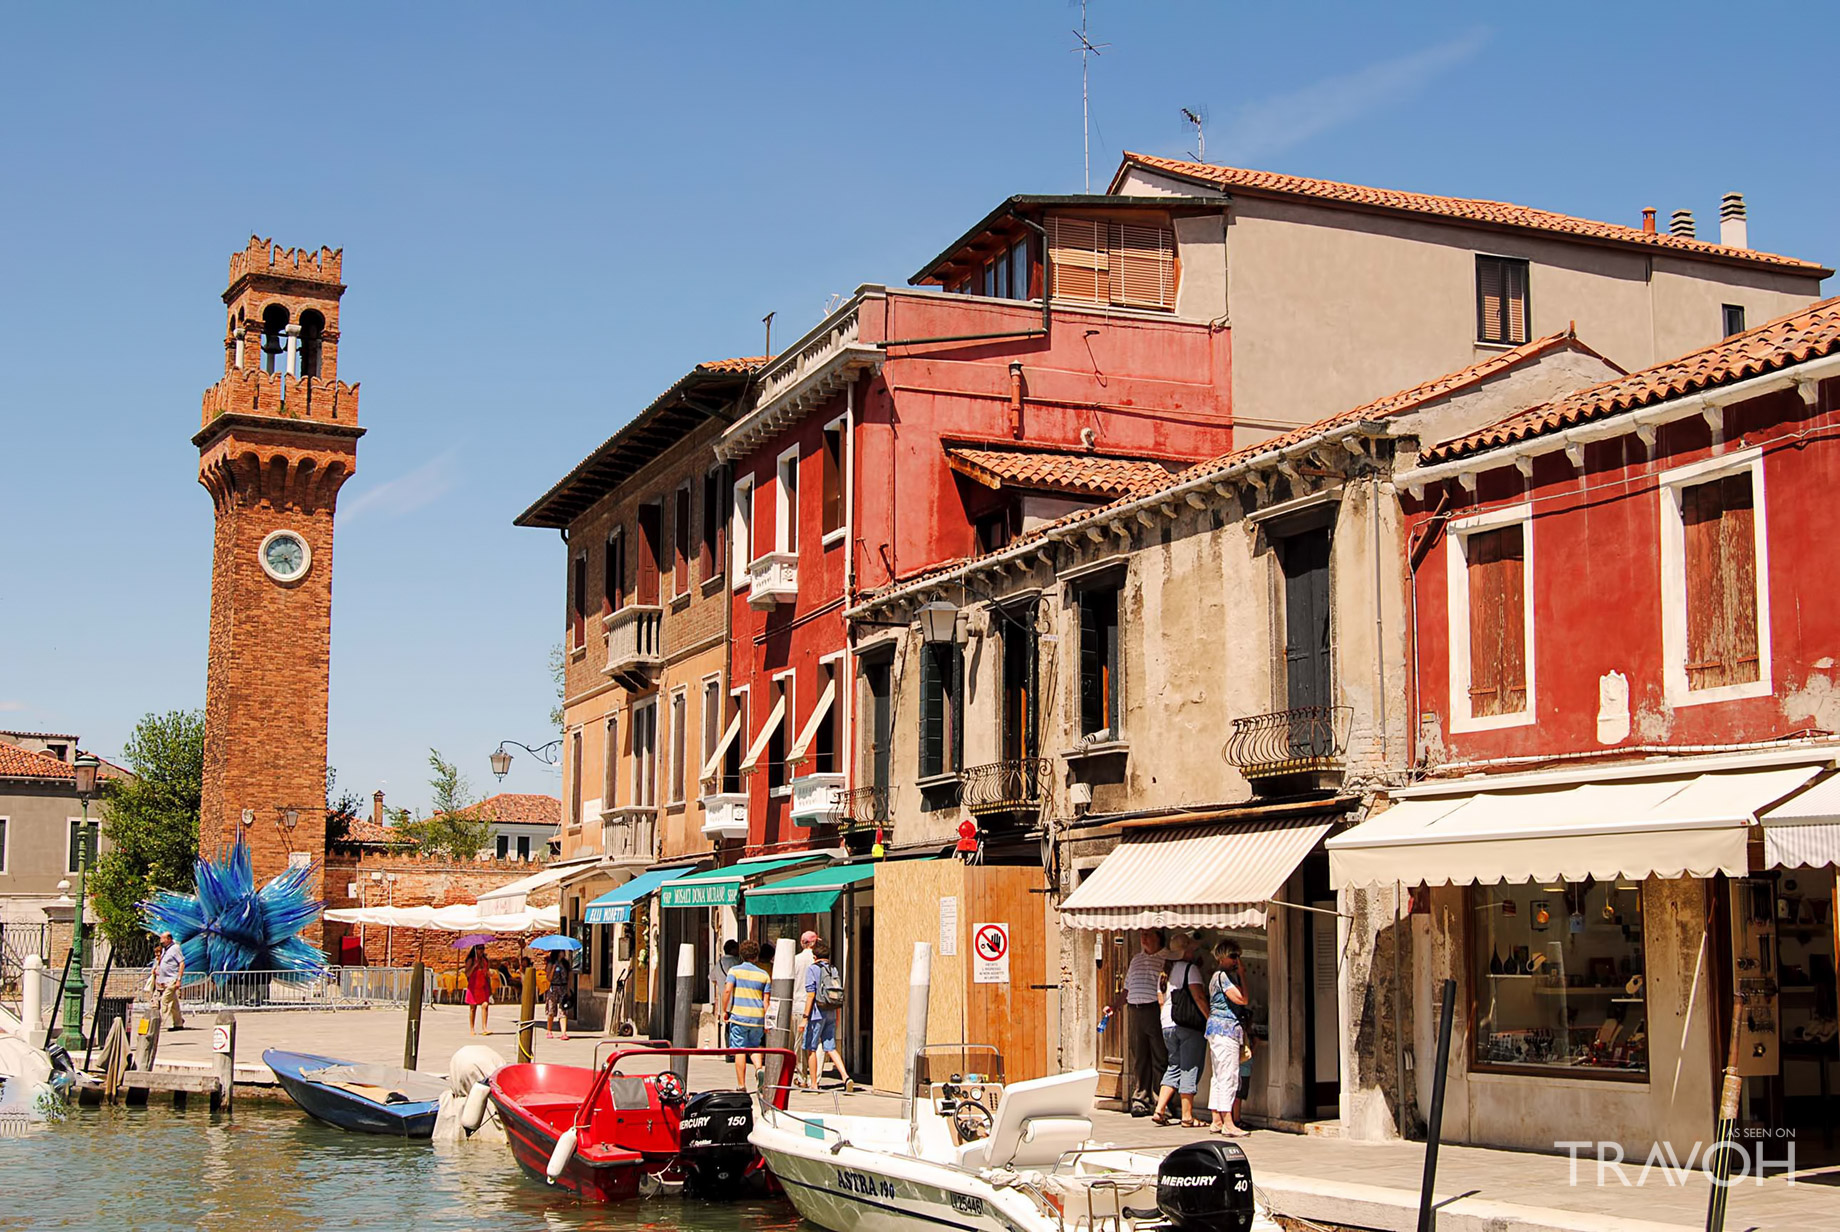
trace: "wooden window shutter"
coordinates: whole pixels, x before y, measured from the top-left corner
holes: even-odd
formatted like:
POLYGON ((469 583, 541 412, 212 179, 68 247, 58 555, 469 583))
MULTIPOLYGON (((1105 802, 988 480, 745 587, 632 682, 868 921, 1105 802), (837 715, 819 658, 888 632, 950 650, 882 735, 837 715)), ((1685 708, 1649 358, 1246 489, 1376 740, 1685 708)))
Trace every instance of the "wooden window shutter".
POLYGON ((1527 306, 1527 287, 1528 267, 1525 262, 1515 261, 1501 262, 1506 333, 1503 340, 1518 345, 1528 340, 1527 306))
POLYGON ((571 582, 570 638, 572 646, 579 647, 585 645, 585 622, 588 564, 586 555, 579 555, 574 558, 571 582))
POLYGON ((1503 263, 1498 259, 1487 257, 1477 257, 1478 336, 1481 341, 1500 342, 1504 336, 1503 286, 1503 263))
POLYGON ((950 727, 946 742, 946 753, 950 759, 948 769, 957 772, 963 768, 963 710, 964 694, 963 662, 962 653, 956 642, 947 646, 948 667, 949 719, 950 727))
POLYGON ((675 492, 673 537, 674 545, 674 560, 673 595, 685 595, 690 588, 691 521, 692 498, 689 486, 683 486, 675 492))
POLYGON ((1469 613, 1471 714, 1477 717, 1519 713, 1526 708, 1524 556, 1523 528, 1517 525, 1468 535, 1466 543, 1469 613))
POLYGON ((1757 619, 1754 505, 1750 477, 1747 472, 1680 490, 1686 584, 1687 620, 1686 674, 1689 688, 1696 690, 1754 681, 1760 678, 1757 619))
POLYGON ((939 656, 945 647, 930 644, 923 646, 920 658, 921 674, 921 689, 920 776, 925 777, 942 773, 944 769, 945 713, 944 683, 939 656))
POLYGON ((1171 233, 1167 228, 1113 223, 1111 230, 1112 249, 1109 262, 1111 277, 1110 301, 1115 304, 1141 307, 1174 308, 1174 253, 1171 233))
POLYGON ((662 543, 662 506, 658 504, 647 504, 640 507, 638 514, 638 553, 636 591, 636 602, 642 605, 653 605, 659 601, 660 562, 662 543))
POLYGON ((1110 289, 1108 228, 1105 223, 1093 220, 1054 216, 1049 219, 1053 297, 1093 303, 1107 303, 1110 289))
POLYGON ((822 483, 822 530, 827 534, 842 527, 844 523, 843 498, 843 468, 842 464, 843 432, 839 429, 826 429, 823 435, 822 483))

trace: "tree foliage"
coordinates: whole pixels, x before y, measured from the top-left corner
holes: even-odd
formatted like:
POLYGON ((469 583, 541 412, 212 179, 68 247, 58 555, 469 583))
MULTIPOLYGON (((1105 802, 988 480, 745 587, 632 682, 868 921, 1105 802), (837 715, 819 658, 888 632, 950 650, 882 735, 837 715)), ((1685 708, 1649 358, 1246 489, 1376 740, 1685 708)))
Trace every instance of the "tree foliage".
POLYGON ((453 763, 446 761, 437 750, 431 749, 429 756, 432 813, 428 818, 412 821, 399 821, 398 826, 423 854, 442 854, 457 859, 472 859, 488 848, 492 838, 492 821, 478 815, 471 784, 453 763))
POLYGON ((101 826, 110 847, 93 865, 87 890, 106 936, 116 945, 132 944, 142 931, 137 905, 158 888, 190 893, 193 889, 202 793, 204 718, 200 710, 145 715, 124 745, 123 757, 134 777, 104 779, 99 783, 101 826))

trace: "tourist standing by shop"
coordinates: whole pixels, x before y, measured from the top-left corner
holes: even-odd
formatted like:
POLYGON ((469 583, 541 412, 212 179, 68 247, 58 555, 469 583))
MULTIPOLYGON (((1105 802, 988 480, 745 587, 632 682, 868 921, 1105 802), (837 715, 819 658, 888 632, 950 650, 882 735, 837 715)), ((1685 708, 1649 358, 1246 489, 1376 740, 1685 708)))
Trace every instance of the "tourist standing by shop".
MULTIPOLYGON (((795 957, 793 989, 802 990, 807 988, 806 978, 815 960, 813 948, 818 939, 816 931, 806 930, 799 938, 800 947, 795 957)), ((801 1030, 796 1034, 793 1044, 797 1056, 795 1061, 793 1082, 795 1086, 805 1086, 806 1048, 804 1042, 805 1031, 801 1030)), ((795 1005, 806 1003, 795 993, 795 1005)), ((809 1012, 804 1017, 809 1018, 809 1012)))
POLYGON ((1180 1124, 1187 1127, 1198 1127, 1192 1111, 1205 1049, 1204 1029, 1208 1011, 1200 969, 1193 961, 1194 941, 1180 932, 1170 937, 1170 944, 1177 957, 1169 964, 1159 1014, 1168 1060, 1152 1120, 1159 1124, 1171 1123, 1167 1111, 1172 1096, 1179 1096, 1181 1112, 1180 1124))
POLYGON ((170 1016, 172 1030, 185 1030, 180 1001, 185 965, 182 949, 169 931, 160 935, 161 950, 154 972, 154 985, 158 998, 159 1013, 164 1017, 170 1016))
POLYGON ((489 1010, 492 999, 491 968, 483 945, 476 944, 467 949, 463 962, 466 984, 465 1001, 468 1006, 469 1035, 489 1035, 489 1010))
POLYGON ((1128 1090, 1123 1093, 1133 1116, 1148 1116, 1161 1078, 1167 1064, 1167 1054, 1159 1017, 1159 986, 1164 973, 1165 933, 1159 928, 1150 928, 1139 931, 1140 951, 1133 956, 1127 968, 1121 991, 1107 1012, 1116 1013, 1122 1003, 1126 1011, 1126 1035, 1125 1044, 1128 1072, 1128 1090))
POLYGON ((1246 1137, 1248 1132, 1237 1124, 1235 1110, 1238 1099, 1246 1034, 1240 1011, 1249 1001, 1240 984, 1240 946, 1231 940, 1221 940, 1213 951, 1219 968, 1208 982, 1208 1015, 1205 1032, 1212 1063, 1209 1103, 1212 1119, 1209 1131, 1231 1137, 1246 1137))
POLYGON ((837 1025, 845 998, 842 979, 830 957, 829 943, 809 933, 813 939, 813 958, 799 987, 804 991, 801 1041, 801 1047, 809 1057, 809 1088, 815 1091, 819 1089, 824 1059, 830 1058, 847 1091, 854 1091, 855 1087, 837 1047, 837 1025))
POLYGON ((728 972, 723 991, 720 1014, 728 1048, 743 1050, 737 1054, 735 1062, 738 1085, 746 1089, 748 1063, 763 1064, 765 1059, 757 1051, 765 1046, 767 1004, 771 978, 767 971, 756 965, 760 955, 760 945, 751 939, 738 944, 738 964, 728 972))
POLYGON ((546 1038, 555 1038, 558 1016, 561 1020, 561 1038, 565 1041, 569 1039, 569 1015, 573 1009, 573 968, 568 952, 561 950, 551 950, 546 961, 547 988, 545 992, 546 1038))

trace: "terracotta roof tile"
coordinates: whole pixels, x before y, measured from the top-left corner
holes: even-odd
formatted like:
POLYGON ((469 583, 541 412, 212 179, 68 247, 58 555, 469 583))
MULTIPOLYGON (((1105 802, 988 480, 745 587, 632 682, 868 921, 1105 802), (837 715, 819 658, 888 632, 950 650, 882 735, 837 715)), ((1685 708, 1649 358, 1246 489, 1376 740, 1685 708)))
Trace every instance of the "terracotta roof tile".
POLYGON ((1492 200, 1448 197, 1356 185, 1299 176, 1199 163, 1128 152, 1124 154, 1118 178, 1133 164, 1155 171, 1232 190, 1308 198, 1328 202, 1401 211, 1482 224, 1674 250, 1686 254, 1798 269, 1825 276, 1833 273, 1816 263, 1765 252, 1593 220, 1492 200))
POLYGON ((562 818, 562 803, 558 797, 542 794, 518 793, 499 793, 476 803, 468 812, 481 819, 507 824, 538 824, 559 826, 562 818))
POLYGON ((761 366, 773 357, 767 356, 752 356, 706 361, 696 365, 697 371, 724 373, 745 372, 761 366))
POLYGON ((28 750, 13 744, 0 742, 0 777, 62 778, 75 780, 75 767, 46 754, 28 750))
POLYGON ((1421 466, 1445 462, 1685 395, 1726 385, 1840 351, 1840 297, 1829 299, 1662 364, 1621 376, 1505 418, 1479 431, 1430 447, 1420 456, 1421 466))
POLYGON ((948 444, 945 451, 949 468, 990 488, 1008 487, 1110 498, 1154 490, 1186 463, 1164 463, 1148 459, 996 446, 948 444))
POLYGON ((349 817, 345 822, 344 837, 341 841, 363 846, 377 846, 382 847, 408 845, 413 841, 398 832, 395 828, 378 824, 367 819, 349 817))

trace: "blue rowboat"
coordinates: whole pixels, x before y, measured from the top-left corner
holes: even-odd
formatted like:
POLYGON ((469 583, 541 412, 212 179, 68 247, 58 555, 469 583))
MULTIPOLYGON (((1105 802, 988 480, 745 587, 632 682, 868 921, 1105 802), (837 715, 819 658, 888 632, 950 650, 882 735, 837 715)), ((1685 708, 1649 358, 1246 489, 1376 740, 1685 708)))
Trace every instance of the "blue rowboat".
POLYGON ((441 1096, 448 1088, 445 1079, 388 1065, 351 1062, 319 1055, 268 1048, 261 1056, 287 1094, 312 1117, 344 1130, 413 1138, 429 1138, 432 1134, 441 1096))

